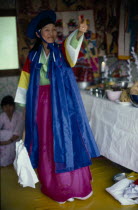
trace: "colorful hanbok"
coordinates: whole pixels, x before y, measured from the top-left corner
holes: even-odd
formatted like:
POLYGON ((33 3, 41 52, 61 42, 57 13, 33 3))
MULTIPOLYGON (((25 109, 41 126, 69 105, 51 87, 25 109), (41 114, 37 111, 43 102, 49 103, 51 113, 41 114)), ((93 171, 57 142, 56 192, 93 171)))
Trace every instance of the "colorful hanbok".
POLYGON ((88 197, 92 194, 91 177, 89 166, 92 163, 90 158, 95 157, 100 155, 90 127, 75 78, 71 68, 69 67, 75 65, 83 38, 83 35, 78 42, 76 38, 76 30, 68 37, 62 46, 59 46, 55 43, 48 46, 50 49, 50 54, 47 58, 44 54, 43 48, 41 45, 37 51, 31 51, 24 66, 19 83, 15 99, 15 102, 26 104, 26 130, 25 145, 28 151, 30 158, 33 167, 38 169, 38 176, 41 183, 41 189, 44 194, 59 202, 63 202, 71 198, 76 198, 84 199, 88 197))

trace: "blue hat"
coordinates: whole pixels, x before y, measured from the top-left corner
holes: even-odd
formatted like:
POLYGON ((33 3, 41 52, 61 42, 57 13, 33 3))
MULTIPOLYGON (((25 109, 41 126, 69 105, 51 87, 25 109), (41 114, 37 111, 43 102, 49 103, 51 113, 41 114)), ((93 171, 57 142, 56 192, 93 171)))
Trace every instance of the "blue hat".
POLYGON ((40 12, 37 16, 36 16, 32 19, 28 26, 27 31, 27 36, 32 39, 35 39, 36 38, 36 34, 35 34, 37 30, 42 28, 44 26, 51 23, 55 24, 56 20, 56 13, 52 10, 47 10, 45 11, 40 12))

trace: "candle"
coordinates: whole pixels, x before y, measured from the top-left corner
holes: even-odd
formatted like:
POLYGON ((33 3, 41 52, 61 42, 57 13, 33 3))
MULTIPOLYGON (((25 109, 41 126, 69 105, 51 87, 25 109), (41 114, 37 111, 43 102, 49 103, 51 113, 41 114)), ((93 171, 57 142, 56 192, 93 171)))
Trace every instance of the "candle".
POLYGON ((105 62, 102 62, 101 67, 101 72, 104 72, 105 70, 105 62))

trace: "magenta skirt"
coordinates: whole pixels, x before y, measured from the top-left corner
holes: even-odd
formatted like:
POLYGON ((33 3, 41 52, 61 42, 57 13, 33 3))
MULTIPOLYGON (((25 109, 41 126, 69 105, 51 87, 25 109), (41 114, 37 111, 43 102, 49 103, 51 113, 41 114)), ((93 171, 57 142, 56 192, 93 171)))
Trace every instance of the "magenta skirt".
POLYGON ((55 173, 55 166, 53 158, 53 143, 52 120, 51 103, 50 90, 50 85, 46 85, 44 86, 40 86, 39 91, 38 103, 37 120, 38 127, 39 145, 39 158, 38 171, 38 175, 41 185, 41 191, 46 195, 54 200, 59 202, 63 202, 70 198, 79 197, 83 198, 84 197, 88 196, 92 191, 91 180, 92 178, 89 167, 84 167, 70 172, 60 173, 55 173))

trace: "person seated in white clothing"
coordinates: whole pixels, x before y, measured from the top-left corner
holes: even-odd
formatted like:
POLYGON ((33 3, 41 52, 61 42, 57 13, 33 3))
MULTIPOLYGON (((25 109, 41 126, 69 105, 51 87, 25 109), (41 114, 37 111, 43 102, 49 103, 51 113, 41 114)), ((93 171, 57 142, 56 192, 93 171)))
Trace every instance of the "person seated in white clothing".
POLYGON ((4 97, 1 102, 1 107, 3 111, 0 115, 0 166, 7 166, 13 163, 15 156, 15 143, 21 138, 23 130, 24 125, 24 121, 22 115, 23 114, 19 111, 16 111, 15 106, 14 100, 12 96, 8 95, 4 97))

